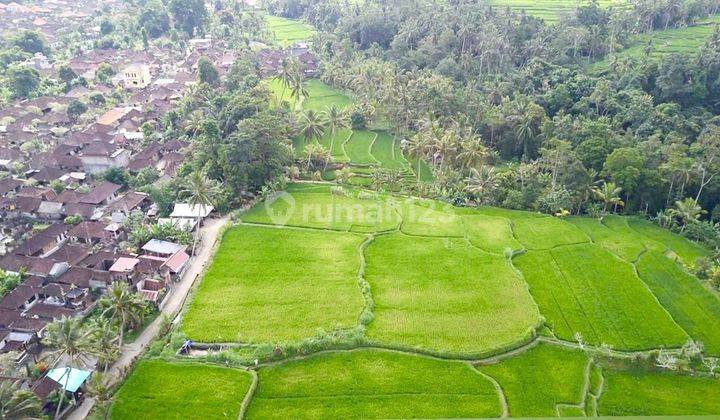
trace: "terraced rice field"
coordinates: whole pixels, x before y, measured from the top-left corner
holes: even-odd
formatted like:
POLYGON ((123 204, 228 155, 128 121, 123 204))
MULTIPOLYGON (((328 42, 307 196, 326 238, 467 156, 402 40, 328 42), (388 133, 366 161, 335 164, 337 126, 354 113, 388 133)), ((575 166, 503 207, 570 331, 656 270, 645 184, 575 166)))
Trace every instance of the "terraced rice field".
POLYGON ((501 413, 499 397, 491 382, 462 362, 432 360, 422 357, 377 350, 360 350, 356 351, 326 354, 260 369, 259 384, 246 416, 251 419, 304 418, 428 418, 451 417, 498 417, 501 413))
MULTIPOLYGON (((350 182, 356 185, 369 185, 371 174, 378 168, 383 168, 401 171, 405 178, 426 181, 432 180, 433 176, 427 163, 423 161, 416 161, 411 165, 405 157, 401 149, 399 141, 386 131, 356 130, 341 130, 333 135, 327 133, 317 141, 332 152, 334 163, 348 163, 355 175, 350 182)), ((278 103, 286 103, 289 108, 301 111, 309 111, 322 112, 332 105, 342 109, 347 107, 352 103, 352 99, 342 92, 331 87, 316 79, 308 79, 304 85, 310 96, 300 104, 290 95, 290 89, 283 86, 279 79, 273 78, 264 81, 278 103)), ((302 159, 309 141, 302 137, 298 137, 293 140, 296 156, 302 159)), ((332 180, 332 176, 324 179, 332 180)))
POLYGON ((680 236, 676 235, 669 231, 661 228, 645 220, 635 218, 631 218, 626 221, 634 230, 648 238, 662 244, 670 253, 673 260, 677 257, 680 261, 689 266, 693 266, 699 257, 706 257, 710 255, 709 250, 680 236))
MULTIPOLYGON (((347 189, 344 195, 331 194, 329 184, 292 184, 287 191, 239 215, 239 225, 227 231, 214 262, 190 302, 180 326, 189 339, 214 343, 234 342, 244 345, 221 359, 231 363, 250 349, 285 349, 317 342, 319 332, 353 334, 351 341, 332 342, 328 351, 270 363, 245 362, 258 372, 258 381, 243 415, 248 418, 389 418, 584 416, 599 415, 720 414, 720 379, 643 369, 631 361, 581 349, 577 342, 594 349, 608 346, 617 351, 677 349, 691 337, 705 345, 707 355, 717 355, 720 347, 720 301, 679 264, 707 251, 688 241, 638 219, 620 217, 559 219, 534 213, 491 208, 456 208, 432 201, 347 189)), ((129 418, 140 409, 158 419, 186 417, 237 417, 250 382, 248 373, 205 364, 144 360, 119 391, 111 410, 111 418, 129 418)))
POLYGON ((717 416, 720 411, 720 378, 696 377, 675 374, 668 372, 650 372, 636 369, 620 370, 604 369, 606 386, 599 404, 599 414, 605 416, 653 416, 712 415, 717 416))
POLYGON ((188 336, 202 342, 249 342, 254 343, 292 341, 315 335, 318 329, 332 330, 353 327, 363 306, 363 300, 355 279, 359 259, 357 248, 363 240, 361 236, 334 232, 286 230, 267 227, 241 226, 228 231, 222 247, 199 288, 183 323, 183 329, 188 336))
POLYGON ((513 227, 519 242, 529 249, 533 250, 554 248, 559 246, 576 244, 589 242, 589 238, 581 230, 570 224, 560 219, 552 217, 544 217, 540 218, 518 218, 513 221, 513 227))
POLYGON ((401 221, 395 202, 385 195, 376 200, 374 199, 365 200, 357 198, 357 193, 351 193, 346 196, 331 195, 327 186, 316 186, 298 185, 289 187, 288 193, 274 197, 265 204, 256 206, 241 216, 244 223, 279 224, 289 226, 336 230, 347 232, 361 232, 366 233, 390 231, 399 228, 401 221))
POLYGON ((462 219, 465 231, 471 244, 485 251, 499 254, 503 254, 508 250, 513 251, 522 249, 522 245, 514 238, 510 221, 501 217, 488 216, 482 215, 464 215, 462 219))
POLYGON ((251 376, 247 371, 194 363, 170 363, 159 360, 145 360, 140 362, 116 394, 110 412, 111 419, 136 419, 141 417, 150 419, 225 418, 237 418, 242 400, 250 388, 251 376))
POLYGON ((368 328, 368 335, 371 340, 388 343, 393 346, 426 349, 436 352, 455 353, 474 353, 509 346, 521 339, 530 337, 534 328, 540 321, 539 313, 522 280, 504 257, 487 254, 473 247, 463 240, 443 238, 416 238, 397 233, 378 237, 367 247, 365 276, 372 289, 375 302, 375 318, 368 328))
POLYGON ((343 145, 346 154, 351 162, 361 165, 368 165, 377 164, 378 162, 370 152, 371 146, 377 136, 376 133, 369 131, 354 131, 352 135, 343 145))
POLYGON ((657 30, 650 33, 638 36, 631 47, 621 52, 619 56, 640 57, 645 55, 645 49, 649 41, 652 40, 652 57, 660 57, 674 53, 694 53, 705 44, 714 31, 717 24, 720 24, 720 16, 715 16, 698 21, 694 25, 683 28, 672 28, 665 30, 657 30))
POLYGON ((309 79, 305 81, 303 85, 309 96, 299 105, 295 98, 292 97, 290 89, 284 86, 280 79, 275 78, 265 80, 265 84, 276 98, 279 103, 287 103, 291 109, 299 108, 305 111, 313 110, 317 112, 325 110, 328 106, 333 105, 339 108, 345 108, 351 103, 351 99, 342 92, 327 85, 318 79, 309 79))
POLYGON ((580 416, 585 416, 585 412, 581 406, 585 399, 584 384, 589 373, 589 357, 581 351, 542 344, 516 357, 490 365, 477 365, 477 369, 496 380, 502 388, 509 407, 509 414, 514 417, 556 417, 560 408, 575 415, 572 411, 573 405, 580 416))
MULTIPOLYGON (((524 12, 528 15, 543 19, 548 22, 554 22, 564 15, 571 13, 580 3, 573 0, 491 0, 491 4, 512 9, 519 12, 524 12)), ((625 0, 599 0, 598 2, 601 7, 618 7, 622 8, 629 7, 629 3, 625 0)))
POLYGON ((640 255, 650 249, 663 251, 665 249, 663 245, 646 237, 633 229, 627 224, 627 220, 621 217, 607 216, 602 219, 603 220, 583 217, 575 217, 569 218, 570 222, 581 229, 595 243, 601 246, 614 254, 627 261, 636 261, 640 255))
POLYGON ((688 337, 658 302, 646 285, 635 273, 633 266, 592 243, 562 247, 548 251, 532 251, 515 259, 515 264, 523 273, 533 295, 556 335, 565 340, 574 341, 575 333, 580 333, 586 342, 596 345, 607 344, 616 349, 629 350, 645 350, 655 348, 680 347, 688 337))
POLYGON ((644 253, 637 265, 638 273, 661 303, 666 308, 673 318, 691 337, 704 344, 707 355, 720 356, 720 301, 707 290, 698 280, 672 261, 655 251, 644 253))
POLYGON ((265 19, 268 31, 271 33, 274 38, 276 43, 281 46, 286 47, 300 41, 308 41, 315 32, 315 28, 299 20, 291 19, 270 15, 265 15, 265 19))
POLYGON ((407 161, 404 157, 400 146, 400 142, 388 133, 383 131, 384 132, 378 132, 373 144, 372 142, 370 153, 377 162, 379 162, 382 167, 390 169, 401 170, 406 170, 408 165, 407 161))

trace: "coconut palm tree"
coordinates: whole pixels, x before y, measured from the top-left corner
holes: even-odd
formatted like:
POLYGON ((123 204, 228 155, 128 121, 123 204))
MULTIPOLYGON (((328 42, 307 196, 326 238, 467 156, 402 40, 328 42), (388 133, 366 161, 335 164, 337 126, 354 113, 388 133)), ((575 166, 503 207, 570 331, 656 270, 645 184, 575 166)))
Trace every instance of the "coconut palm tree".
POLYGON ((487 147, 483 144, 482 139, 476 135, 472 135, 472 136, 462 141, 461 146, 461 151, 457 157, 464 169, 476 168, 484 162, 488 155, 487 147))
POLYGON ((43 418, 42 404, 38 397, 33 392, 26 390, 21 390, 19 384, 8 381, 4 381, 0 383, 0 420, 11 419, 25 419, 30 420, 43 418))
POLYGON ((299 64, 295 61, 289 58, 285 57, 281 60, 277 77, 275 78, 279 80, 283 87, 282 92, 280 97, 283 101, 286 89, 291 86, 294 78, 298 72, 299 64))
POLYGON ((442 159, 440 165, 441 169, 445 168, 446 164, 454 159, 458 144, 457 133, 452 129, 446 131, 443 135, 436 140, 433 145, 436 150, 436 154, 442 159))
MULTIPOLYGON (((146 304, 140 295, 131 291, 127 283, 118 281, 112 284, 108 289, 106 294, 100 299, 99 306, 102 311, 102 315, 118 322, 119 326, 119 346, 122 347, 123 343, 125 330, 140 325, 144 317, 146 308, 146 304)), ((92 332, 90 337, 92 338, 92 332)))
MULTIPOLYGON (((209 179, 203 172, 195 171, 188 178, 186 186, 180 192, 181 196, 187 197, 189 205, 194 208, 203 210, 208 206, 212 206, 214 200, 217 195, 219 187, 216 182, 209 179)), ((194 240, 193 241, 192 255, 194 256, 199 235, 200 215, 201 211, 197 211, 194 240)))
POLYGON ((308 170, 322 164, 325 169, 328 163, 332 162, 332 155, 330 151, 326 148, 317 142, 314 142, 307 145, 305 149, 307 166, 308 170))
POLYGON ((186 132, 194 137, 201 130, 203 122, 205 121, 205 117, 202 111, 198 110, 191 113, 185 123, 184 128, 186 132))
POLYGON ((490 168, 484 167, 479 170, 471 166, 470 171, 470 176, 465 181, 466 183, 465 190, 470 193, 481 199, 487 195, 491 191, 497 187, 497 180, 494 172, 494 168, 490 168))
POLYGON ((419 133, 410 139, 411 140, 405 142, 404 147, 410 157, 417 161, 417 177, 419 183, 421 179, 421 165, 423 160, 426 159, 429 150, 430 142, 428 137, 419 133))
POLYGON ((608 205, 612 205, 616 208, 618 205, 623 206, 624 202, 620 198, 621 188, 616 186, 616 184, 612 182, 605 182, 599 187, 595 187, 592 191, 596 198, 604 203, 603 212, 607 212, 608 205))
POLYGON ((298 74, 293 78, 290 86, 291 90, 290 95, 294 99, 296 104, 294 108, 298 110, 301 109, 304 102, 310 95, 303 83, 302 76, 298 74))
MULTIPOLYGON (((43 338, 43 342, 50 350, 47 355, 48 358, 52 359, 51 366, 56 366, 63 358, 67 363, 67 368, 78 365, 79 362, 89 363, 88 356, 96 353, 93 344, 91 336, 93 331, 83 327, 81 319, 76 317, 68 318, 63 316, 63 318, 47 326, 45 334, 43 338)), ((60 399, 55 414, 55 418, 58 418, 66 394, 65 389, 70 375, 65 375, 65 383, 60 390, 60 399)))
POLYGON ((323 117, 323 115, 313 110, 306 111, 300 115, 300 131, 306 140, 306 141, 310 141, 314 139, 320 139, 323 135, 327 126, 327 122, 323 117))
POLYGON ((107 371, 108 366, 117 358, 119 354, 117 326, 109 318, 103 317, 94 317, 90 323, 90 328, 92 332, 91 337, 93 341, 94 347, 97 352, 98 360, 103 366, 103 371, 107 371))
POLYGON ((669 214, 680 219, 683 223, 681 229, 681 233, 685 229, 687 225, 698 220, 702 214, 708 213, 692 198, 686 198, 681 201, 675 201, 674 208, 668 209, 669 214))
POLYGON ((94 372, 87 384, 87 391, 95 400, 103 413, 103 419, 107 419, 109 412, 109 405, 112 395, 111 389, 108 385, 106 375, 100 372, 94 372))
POLYGON ((530 145, 534 138, 535 134, 534 119, 532 115, 525 113, 520 118, 515 128, 515 134, 517 138, 521 143, 523 148, 523 157, 526 161, 530 159, 530 145))
POLYGON ((331 142, 330 147, 330 151, 334 150, 334 145, 335 137, 338 131, 350 127, 350 121, 348 116, 344 109, 340 109, 334 103, 323 110, 323 115, 327 129, 330 135, 331 142))

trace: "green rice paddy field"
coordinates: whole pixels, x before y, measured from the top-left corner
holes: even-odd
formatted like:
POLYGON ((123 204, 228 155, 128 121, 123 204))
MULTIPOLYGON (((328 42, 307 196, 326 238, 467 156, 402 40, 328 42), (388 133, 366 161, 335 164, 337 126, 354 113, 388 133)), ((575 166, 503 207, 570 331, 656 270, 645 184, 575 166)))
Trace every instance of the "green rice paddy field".
POLYGON ((315 28, 301 21, 270 15, 265 16, 267 30, 273 35, 275 42, 284 47, 299 41, 306 41, 310 39, 315 32, 315 28))
POLYGON ((645 55, 645 48, 649 40, 652 40, 652 53, 653 57, 660 57, 674 53, 694 53, 705 44, 714 31, 716 26, 720 23, 720 16, 715 15, 709 18, 698 21, 694 25, 682 28, 670 28, 666 30, 656 30, 649 34, 640 35, 630 47, 620 53, 621 56, 640 57, 645 55))
MULTIPOLYGON (((563 15, 569 13, 581 3, 575 0, 491 0, 491 4, 503 7, 508 7, 518 12, 523 11, 528 15, 543 19, 549 22, 553 22, 559 19, 563 15)), ((622 8, 629 7, 629 3, 625 0, 599 0, 598 3, 601 7, 617 7, 622 8)))
MULTIPOLYGON (((426 162, 422 161, 415 161, 411 163, 405 158, 398 139, 386 131, 382 130, 354 130, 344 129, 332 135, 328 133, 316 141, 332 152, 334 162, 349 164, 355 175, 351 181, 356 184, 368 184, 373 171, 378 168, 397 170, 406 178, 418 178, 422 181, 430 181, 433 176, 426 162)), ((272 78, 265 81, 266 85, 274 96, 278 103, 285 103, 289 107, 298 111, 309 111, 322 112, 333 105, 341 109, 349 107, 352 103, 352 99, 344 93, 327 85, 318 79, 309 79, 303 84, 309 95, 300 105, 291 95, 290 91, 276 78, 272 78)), ((302 158, 309 141, 302 137, 297 137, 293 141, 296 157, 302 158)))
POLYGON ((133 412, 152 413, 153 418, 206 417, 259 418, 335 418, 550 417, 559 416, 720 414, 720 380, 704 372, 693 376, 640 363, 617 355, 660 349, 678 349, 691 338, 704 344, 706 356, 720 356, 720 300, 683 267, 709 251, 642 220, 615 216, 561 219, 534 213, 491 208, 457 208, 436 202, 346 189, 344 194, 331 193, 329 184, 298 184, 241 214, 236 225, 226 232, 215 259, 191 300, 179 328, 191 341, 285 348, 302 340, 317 340, 319 331, 339 333, 353 331, 353 342, 337 342, 328 351, 248 366, 257 373, 257 386, 251 387, 247 371, 213 365, 214 358, 170 362, 153 359, 142 361, 115 396, 110 417, 129 418, 133 412))
MULTIPOLYGON (((653 45, 652 54, 654 58, 674 53, 693 53, 704 45, 715 29, 716 25, 720 23, 720 16, 715 16, 700 20, 691 26, 680 28, 670 28, 666 30, 657 30, 650 33, 637 36, 629 48, 617 54, 621 56, 640 57, 645 55, 645 47, 651 39, 653 45)), ((562 16, 570 13, 581 4, 586 2, 580 2, 572 0, 491 0, 492 4, 501 7, 508 7, 518 12, 523 11, 527 14, 544 20, 551 23, 555 22, 562 16)), ((630 2, 626 0, 598 0, 600 7, 621 9, 631 7, 630 2)))

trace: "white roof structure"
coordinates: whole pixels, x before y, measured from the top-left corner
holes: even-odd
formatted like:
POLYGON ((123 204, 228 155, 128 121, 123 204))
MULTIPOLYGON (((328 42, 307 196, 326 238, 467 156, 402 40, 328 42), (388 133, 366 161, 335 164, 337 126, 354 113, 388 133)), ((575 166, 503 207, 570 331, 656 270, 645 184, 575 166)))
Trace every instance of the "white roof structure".
POLYGON ((184 246, 176 243, 154 239, 152 239, 143 246, 141 250, 158 254, 167 255, 172 255, 185 248, 184 246))
POLYGON ((200 205, 192 205, 185 203, 176 203, 173 211, 170 215, 171 218, 205 218, 214 210, 214 206, 200 205))
POLYGON ((62 213, 63 203, 59 203, 46 201, 42 201, 37 211, 38 213, 43 214, 59 214, 62 213))
POLYGON ((160 225, 170 225, 177 229, 183 230, 190 231, 194 229, 196 224, 196 219, 190 218, 159 218, 157 224, 160 225))

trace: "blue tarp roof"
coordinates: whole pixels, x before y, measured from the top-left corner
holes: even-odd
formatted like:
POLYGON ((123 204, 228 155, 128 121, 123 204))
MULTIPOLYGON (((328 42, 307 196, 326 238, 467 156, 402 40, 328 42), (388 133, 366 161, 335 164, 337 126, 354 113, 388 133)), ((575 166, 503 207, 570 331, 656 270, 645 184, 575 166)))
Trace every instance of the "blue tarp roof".
POLYGON ((49 371, 47 376, 65 388, 68 392, 76 392, 79 388, 91 374, 92 372, 73 368, 66 367, 64 368, 56 368, 49 371))

